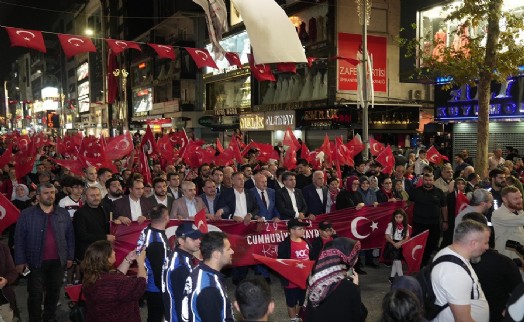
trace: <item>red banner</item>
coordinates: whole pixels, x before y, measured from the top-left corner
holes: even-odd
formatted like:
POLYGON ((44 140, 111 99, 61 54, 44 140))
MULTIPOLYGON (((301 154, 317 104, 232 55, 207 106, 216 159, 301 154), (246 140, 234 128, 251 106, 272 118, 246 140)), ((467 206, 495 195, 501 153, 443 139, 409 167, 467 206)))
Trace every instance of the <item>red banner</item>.
MULTIPOLYGON (((387 92, 387 38, 378 36, 367 36, 369 54, 373 61, 373 80, 375 92, 387 92)), ((357 67, 349 62, 344 60, 338 60, 338 90, 344 90, 357 91, 357 67)), ((351 58, 360 60, 357 55, 362 43, 362 36, 358 34, 338 33, 338 55, 342 57, 351 58)))
MULTIPOLYGON (((393 211, 399 208, 407 209, 407 203, 400 201, 381 204, 376 207, 365 207, 359 210, 352 208, 341 210, 325 215, 317 216, 315 222, 310 222, 310 226, 306 228, 305 238, 310 240, 319 236, 317 228, 318 223, 326 219, 330 220, 338 236, 351 238, 362 242, 362 249, 380 248, 384 245, 385 232, 387 225, 391 220, 393 211)), ((257 264, 252 255, 257 254, 263 256, 277 258, 277 245, 288 236, 287 222, 283 221, 278 223, 270 222, 252 222, 247 225, 229 220, 221 220, 219 221, 208 221, 208 231, 222 231, 227 234, 230 242, 235 252, 233 256, 233 266, 240 266, 257 264)), ((118 264, 128 252, 136 248, 136 244, 141 230, 147 226, 147 221, 141 225, 134 223, 129 226, 112 224, 111 232, 117 237, 114 246, 118 264)), ((171 220, 165 233, 174 245, 174 234, 179 224, 179 220, 171 220)))
POLYGON ((408 274, 419 271, 427 240, 429 234, 429 230, 427 230, 422 233, 412 238, 405 242, 402 246, 402 252, 403 256, 408 268, 408 274))

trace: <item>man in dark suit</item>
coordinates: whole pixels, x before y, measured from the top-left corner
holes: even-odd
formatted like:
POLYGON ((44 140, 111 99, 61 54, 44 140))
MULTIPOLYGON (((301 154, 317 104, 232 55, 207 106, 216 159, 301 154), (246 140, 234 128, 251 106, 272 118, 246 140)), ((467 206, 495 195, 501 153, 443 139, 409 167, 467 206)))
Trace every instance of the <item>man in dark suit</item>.
POLYGON ((107 193, 105 197, 102 198, 101 205, 105 212, 111 217, 115 216, 114 209, 114 201, 122 198, 123 194, 123 190, 119 179, 114 177, 113 177, 105 182, 107 193))
POLYGON ((152 207, 151 201, 143 196, 144 192, 144 183, 142 178, 133 178, 130 182, 128 187, 130 194, 123 197, 114 202, 114 209, 116 218, 115 223, 129 225, 132 221, 136 221, 140 224, 144 222, 147 218, 147 214, 152 207))
MULTIPOLYGON (((223 172, 221 168, 215 168, 212 170, 211 177, 212 181, 214 181, 216 189, 216 195, 220 194, 221 191, 224 187, 222 183, 223 181, 224 176, 223 172)), ((205 186, 205 181, 204 184, 205 186)))
POLYGON ((245 182, 244 183, 244 187, 247 191, 248 190, 254 187, 255 185, 253 178, 253 172, 252 168, 250 164, 245 164, 241 166, 240 171, 243 173, 245 182))
POLYGON ((306 216, 308 211, 306 202, 300 189, 296 189, 296 177, 295 173, 287 171, 282 174, 282 180, 284 187, 276 192, 276 205, 280 215, 280 219, 287 220, 294 218, 304 219, 307 218, 313 220, 315 215, 306 216))
POLYGON ((224 188, 220 195, 217 206, 216 216, 220 216, 224 219, 232 219, 238 222, 248 222, 258 215, 259 209, 257 203, 247 190, 244 189, 244 175, 240 171, 232 174, 232 180, 233 188, 224 188), (236 207, 237 199, 242 207, 239 209, 236 207))
POLYGON ((159 204, 163 204, 165 206, 170 210, 172 206, 174 199, 172 196, 167 193, 167 181, 160 177, 156 177, 158 178, 153 179, 153 187, 154 191, 153 195, 148 198, 151 202, 154 207, 159 204))
POLYGON ((273 220, 278 221, 280 216, 278 211, 276 208, 276 202, 275 191, 268 187, 268 179, 263 173, 259 173, 254 176, 255 182, 255 187, 251 188, 249 191, 252 196, 256 201, 258 205, 259 209, 258 216, 255 216, 255 219, 260 221, 273 220))
POLYGON ((313 183, 303 188, 302 193, 306 201, 308 212, 314 215, 326 214, 327 199, 328 189, 324 184, 324 173, 321 171, 315 171, 312 176, 313 176, 313 183))
POLYGON ((401 164, 397 164, 395 167, 395 170, 393 174, 394 178, 398 180, 402 180, 404 190, 409 194, 412 189, 413 189, 413 185, 410 180, 404 177, 405 171, 405 166, 401 164))
POLYGON ((219 193, 218 195, 217 192, 216 184, 214 180, 209 179, 204 182, 203 191, 204 191, 200 196, 205 205, 208 210, 208 216, 207 214, 208 219, 215 220, 221 219, 221 216, 215 216, 217 209, 219 193))
POLYGON ((180 177, 179 173, 175 172, 172 172, 167 174, 167 178, 168 186, 167 191, 175 200, 180 198, 183 194, 181 189, 180 186, 180 177))

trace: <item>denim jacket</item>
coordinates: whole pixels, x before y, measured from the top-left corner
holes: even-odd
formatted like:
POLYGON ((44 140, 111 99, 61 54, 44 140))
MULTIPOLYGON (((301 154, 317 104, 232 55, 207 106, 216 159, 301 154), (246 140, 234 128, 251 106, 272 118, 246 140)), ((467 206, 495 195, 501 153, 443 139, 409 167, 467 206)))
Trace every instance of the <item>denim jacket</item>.
POLYGON ((35 268, 41 267, 44 248, 45 234, 47 230, 48 216, 52 216, 51 221, 55 235, 56 243, 61 264, 65 266, 68 260, 74 260, 74 230, 71 219, 67 210, 59 207, 55 207, 51 215, 46 214, 38 205, 27 208, 21 212, 17 222, 15 234, 15 265, 26 264, 35 268))

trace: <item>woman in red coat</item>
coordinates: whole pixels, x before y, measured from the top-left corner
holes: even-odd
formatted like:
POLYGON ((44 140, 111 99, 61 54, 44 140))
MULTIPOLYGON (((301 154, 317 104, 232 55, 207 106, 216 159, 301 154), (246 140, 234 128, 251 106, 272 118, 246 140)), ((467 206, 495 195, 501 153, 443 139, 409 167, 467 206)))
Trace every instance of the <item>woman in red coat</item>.
POLYGON ((144 264, 145 256, 145 250, 143 250, 137 258, 135 251, 129 253, 116 270, 112 269, 115 262, 115 254, 110 242, 105 240, 95 242, 88 247, 81 265, 84 273, 83 287, 83 291, 86 301, 86 312, 87 310, 86 322, 130 322, 141 321, 139 306, 139 299, 143 296, 146 285, 146 272, 144 264), (125 276, 130 265, 136 259, 138 267, 138 273, 136 277, 131 277, 125 276))

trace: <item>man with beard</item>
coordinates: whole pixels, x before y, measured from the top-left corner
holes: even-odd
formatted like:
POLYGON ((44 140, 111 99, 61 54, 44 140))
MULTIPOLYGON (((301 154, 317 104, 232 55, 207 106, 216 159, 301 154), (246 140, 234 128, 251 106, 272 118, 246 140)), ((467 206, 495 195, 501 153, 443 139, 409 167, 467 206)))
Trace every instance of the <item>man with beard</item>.
POLYGON ((106 196, 101 200, 101 205, 105 212, 111 216, 111 214, 114 214, 114 201, 118 200, 118 199, 122 198, 123 194, 123 190, 120 181, 116 178, 111 178, 105 182, 107 192, 106 196))
POLYGON ((428 263, 431 255, 437 247, 441 232, 448 229, 448 221, 447 200, 442 190, 435 187, 433 174, 429 173, 425 173, 422 178, 423 182, 422 186, 414 188, 409 194, 409 200, 414 202, 413 219, 413 237, 429 229, 429 233, 422 261, 422 266, 428 263))
MULTIPOLYGON (((84 257, 85 252, 89 245, 96 241, 103 240, 107 240, 111 242, 115 241, 115 236, 109 233, 109 215, 101 205, 101 193, 98 187, 90 187, 85 190, 86 204, 77 211, 73 220, 73 224, 75 231, 75 241, 76 251, 75 256, 78 261, 82 261, 84 257)), ((117 179, 115 179, 119 183, 117 179)))
POLYGON ((524 216, 522 195, 518 188, 511 186, 503 188, 501 194, 503 202, 502 206, 493 212, 492 222, 495 232, 495 249, 501 253, 511 258, 515 258, 519 255, 515 250, 506 248, 506 241, 511 240, 524 244, 524 216))
POLYGON ((488 222, 491 222, 491 216, 494 210, 497 210, 502 204, 501 190, 507 185, 506 180, 506 176, 503 170, 498 168, 489 172, 489 176, 491 183, 491 187, 487 189, 492 193, 494 199, 493 208, 487 215, 488 222))
POLYGON ((194 321, 209 322, 214 321, 233 322, 234 320, 231 302, 227 295, 225 280, 225 276, 220 272, 223 267, 232 263, 232 256, 234 252, 227 237, 223 232, 211 231, 203 236, 200 249, 202 254, 203 260, 196 269, 191 272, 185 283, 184 293, 183 291, 182 318, 183 321, 194 321))
POLYGON ((68 212, 64 209, 54 205, 56 188, 50 183, 38 185, 36 193, 37 204, 22 211, 18 219, 15 234, 15 262, 18 273, 29 272, 27 284, 29 321, 54 321, 65 268, 71 268, 74 257, 74 232, 73 225, 68 212), (42 315, 42 303, 44 307, 42 315))
MULTIPOLYGON (((491 248, 479 257, 471 258, 471 262, 484 292, 490 309, 490 322, 494 322, 503 321, 503 311, 510 295, 517 284, 522 283, 522 277, 516 264, 508 257, 491 248)), ((463 215, 463 220, 473 220, 481 223, 487 226, 487 220, 483 214, 475 212, 471 212, 463 215)))
POLYGON ((473 258, 480 257, 488 248, 488 244, 490 232, 487 226, 472 220, 465 220, 456 227, 453 244, 440 250, 434 257, 434 266, 431 271, 431 282, 436 298, 435 304, 440 306, 449 305, 431 321, 441 322, 453 321, 484 322, 489 322, 489 306, 478 278, 469 261, 473 258), (449 260, 439 261, 439 258, 444 256, 448 256, 449 260))
POLYGON ((174 251, 169 258, 167 268, 163 274, 163 285, 165 285, 163 294, 165 313, 165 319, 170 322, 177 321, 182 321, 181 312, 183 293, 186 279, 198 263, 198 259, 193 254, 200 250, 200 246, 202 233, 190 222, 183 222, 177 229, 175 233, 177 240, 177 245, 174 251))
POLYGON ((464 216, 469 213, 481 213, 484 217, 491 208, 493 204, 493 198, 492 194, 488 191, 484 189, 478 189, 473 191, 471 195, 471 199, 468 206, 458 213, 455 219, 455 226, 462 222, 464 216))
POLYGON ((158 177, 153 179, 153 187, 154 191, 153 195, 148 198, 154 206, 161 204, 165 206, 170 210, 172 206, 174 199, 172 196, 167 193, 167 184, 166 180, 160 177, 158 177))

